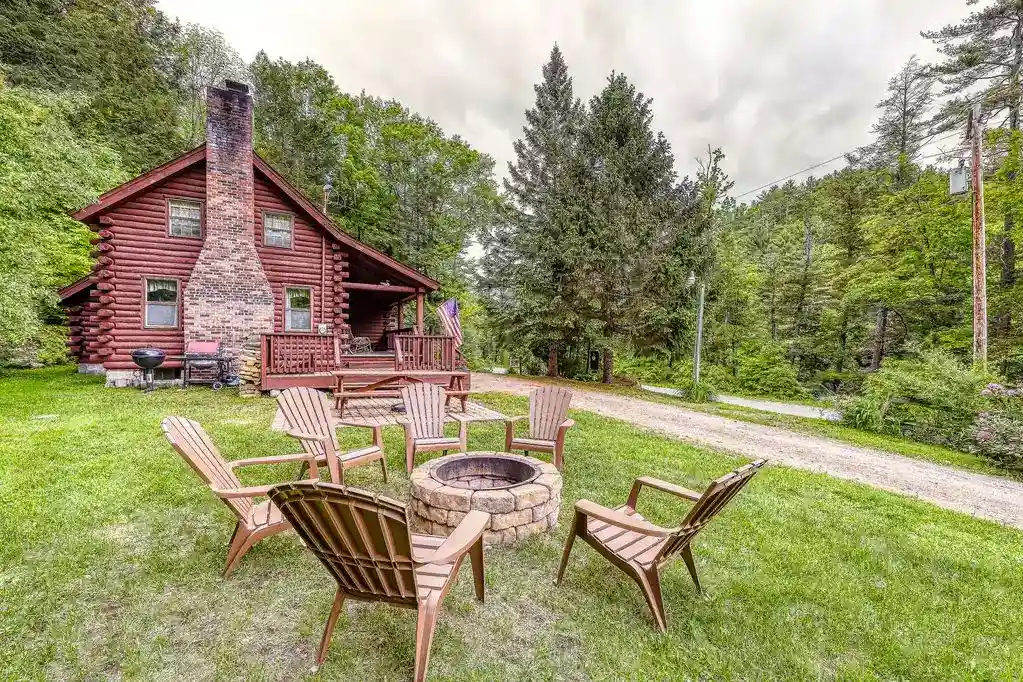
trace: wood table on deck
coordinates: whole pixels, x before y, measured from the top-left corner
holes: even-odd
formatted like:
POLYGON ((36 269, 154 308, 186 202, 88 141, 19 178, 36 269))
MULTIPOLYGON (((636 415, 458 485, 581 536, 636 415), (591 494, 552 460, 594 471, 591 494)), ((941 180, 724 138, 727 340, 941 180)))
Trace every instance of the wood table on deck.
MULTIPOLYGON (((401 424, 405 418, 404 412, 395 412, 392 407, 402 404, 400 400, 384 398, 369 398, 350 404, 342 416, 334 415, 339 424, 347 426, 396 426, 401 424)), ((471 401, 466 403, 466 408, 464 412, 459 408, 448 407, 445 411, 445 422, 450 423, 456 421, 454 414, 458 414, 462 419, 473 422, 504 421, 506 415, 471 401)))
POLYGON ((371 400, 379 397, 390 398, 398 398, 401 385, 426 382, 439 378, 449 380, 446 388, 449 398, 455 398, 461 402, 464 410, 469 392, 470 375, 468 371, 369 369, 341 369, 333 372, 334 384, 335 409, 340 415, 344 414, 347 401, 354 399, 371 400))

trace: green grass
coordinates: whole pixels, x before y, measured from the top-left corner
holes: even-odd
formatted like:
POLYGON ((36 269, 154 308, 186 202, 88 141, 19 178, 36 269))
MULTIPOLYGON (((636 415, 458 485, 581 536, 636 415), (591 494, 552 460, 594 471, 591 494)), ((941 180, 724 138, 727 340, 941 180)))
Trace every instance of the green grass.
POLYGON ((996 466, 982 457, 974 454, 891 435, 866 431, 825 420, 773 413, 752 408, 721 403, 692 403, 682 399, 626 386, 529 376, 524 378, 533 381, 563 384, 585 390, 608 392, 660 403, 673 405, 743 421, 773 426, 811 435, 819 435, 859 446, 872 448, 985 474, 1016 479, 1022 478, 1019 474, 996 466))
MULTIPOLYGON (((583 543, 576 546, 562 587, 552 585, 573 502, 582 497, 609 504, 622 503, 635 476, 647 473, 697 489, 742 461, 689 446, 590 413, 574 412, 578 425, 568 437, 562 522, 556 531, 515 548, 487 550, 487 604, 474 602, 468 566, 444 604, 429 666, 434 679, 634 679, 1019 679, 1023 674, 1023 545, 1021 532, 852 483, 777 466, 766 469, 698 539, 694 550, 707 595, 698 597, 682 563, 670 565, 663 576, 670 631, 658 634, 638 589, 583 543)), ((326 665, 312 673, 313 654, 334 593, 327 573, 290 533, 258 544, 227 581, 219 577, 233 520, 165 442, 158 426, 161 417, 177 413, 203 422, 228 459, 294 451, 287 437, 269 431, 274 402, 199 389, 153 393, 103 389, 96 380, 53 369, 8 373, 0 381, 0 679, 406 679, 412 674, 414 613, 384 605, 351 603, 341 618, 326 665)), ((377 467, 355 469, 349 482, 406 499, 400 430, 385 432, 392 481, 382 486, 377 467)), ((672 523, 686 510, 683 504, 647 491, 639 506, 658 523, 672 523)), ((501 426, 471 426, 470 447, 498 450, 503 442, 501 426)), ((244 483, 270 482, 296 473, 289 466, 247 472, 244 483)), ((482 400, 510 414, 524 411, 523 399, 493 395, 482 400)))

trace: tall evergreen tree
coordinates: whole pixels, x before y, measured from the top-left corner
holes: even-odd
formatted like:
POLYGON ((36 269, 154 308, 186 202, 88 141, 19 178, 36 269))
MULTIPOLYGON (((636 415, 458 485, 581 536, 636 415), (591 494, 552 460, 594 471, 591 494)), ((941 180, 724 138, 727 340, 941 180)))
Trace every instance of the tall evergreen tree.
POLYGON ((559 347, 574 336, 579 326, 571 291, 571 267, 567 242, 574 238, 570 165, 577 148, 577 138, 583 118, 583 107, 573 93, 573 86, 566 62, 559 48, 556 44, 542 69, 543 81, 534 86, 536 98, 533 108, 527 111, 523 137, 514 142, 516 160, 508 164, 508 177, 504 182, 505 190, 519 211, 513 243, 515 258, 516 307, 507 316, 510 328, 547 347, 547 374, 557 376, 559 347))
POLYGON ((914 160, 918 157, 929 127, 928 117, 933 99, 934 77, 929 67, 920 63, 914 54, 889 81, 886 96, 877 106, 881 113, 871 130, 875 137, 874 142, 858 150, 854 160, 871 167, 887 168, 893 171, 900 186, 904 186, 911 179, 906 176, 914 160))
POLYGON ((578 206, 582 238, 576 250, 577 280, 586 283, 585 313, 597 326, 604 347, 603 381, 610 384, 613 370, 612 343, 631 334, 639 327, 649 291, 657 237, 663 232, 665 224, 678 219, 682 203, 676 182, 670 145, 662 133, 652 131, 652 102, 622 74, 612 73, 602 91, 591 99, 588 118, 580 140, 581 178, 578 206))
MULTIPOLYGON (((1021 106, 1023 99, 1023 0, 991 0, 987 6, 972 13, 959 24, 948 25, 937 31, 923 31, 922 36, 934 40, 945 59, 935 67, 945 88, 943 94, 953 96, 938 116, 939 123, 948 128, 960 123, 966 115, 964 94, 975 100, 979 90, 986 117, 997 126, 1006 126, 1013 138, 1019 137, 1021 126, 1021 106)), ((1004 295, 1016 285, 1015 224, 1017 220, 1016 211, 1006 209, 999 244, 1000 286, 1004 295)), ((995 333, 1007 338, 1011 333, 1011 311, 1003 310, 995 313, 995 333)), ((1018 155, 1020 146, 1018 140, 1010 146, 1010 153, 1018 155)), ((980 0, 967 0, 968 5, 978 4, 980 0)))

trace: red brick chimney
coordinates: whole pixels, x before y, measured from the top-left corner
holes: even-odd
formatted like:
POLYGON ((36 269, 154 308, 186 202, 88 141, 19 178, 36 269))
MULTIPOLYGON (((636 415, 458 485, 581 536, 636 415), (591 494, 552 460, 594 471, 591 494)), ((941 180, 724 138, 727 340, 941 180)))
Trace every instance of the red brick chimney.
POLYGON ((237 358, 244 345, 260 333, 273 331, 273 294, 255 248, 254 227, 252 140, 252 101, 246 85, 226 80, 226 89, 209 88, 207 92, 207 134, 205 229, 204 243, 184 291, 184 341, 219 340, 225 354, 237 358))

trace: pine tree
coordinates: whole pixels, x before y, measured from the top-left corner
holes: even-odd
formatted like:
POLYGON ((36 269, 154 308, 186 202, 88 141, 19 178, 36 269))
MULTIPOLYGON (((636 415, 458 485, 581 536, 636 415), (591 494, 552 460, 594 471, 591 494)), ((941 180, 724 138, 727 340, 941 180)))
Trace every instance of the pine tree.
POLYGON ((573 93, 572 80, 560 49, 556 44, 551 51, 549 61, 542 67, 543 81, 534 86, 536 97, 534 107, 527 111, 523 136, 514 143, 516 161, 509 164, 509 175, 504 184, 506 192, 519 210, 511 247, 515 253, 515 270, 506 274, 513 276, 517 291, 516 308, 507 314, 510 329, 546 346, 548 375, 557 376, 559 346, 573 337, 579 326, 571 293, 571 265, 568 259, 571 250, 566 243, 573 239, 574 229, 571 222, 571 162, 576 150, 579 127, 583 119, 583 107, 573 93))
POLYGON ((886 98, 876 105, 881 112, 878 120, 871 129, 875 139, 873 143, 858 150, 854 159, 869 167, 888 168, 895 173, 897 184, 904 186, 909 180, 907 176, 911 162, 917 158, 926 136, 929 123, 927 119, 933 99, 934 77, 930 69, 913 56, 906 63, 889 81, 886 98))
MULTIPOLYGON (((953 97, 937 117, 940 128, 947 129, 963 121, 966 111, 965 94, 970 94, 972 100, 977 99, 976 89, 982 89, 980 95, 986 117, 999 126, 1006 126, 1014 138, 1019 135, 1021 127, 1020 115, 1023 93, 1023 0, 992 0, 988 6, 972 13, 960 24, 948 25, 937 31, 922 31, 923 37, 933 40, 946 59, 934 67, 945 87, 943 94, 953 97)), ((1009 294, 1016 282, 1015 227, 1016 217, 1014 211, 1006 210, 1004 218, 1004 227, 1000 242, 1000 286, 1003 294, 1009 294)), ((995 331, 999 336, 1008 337, 1011 333, 1011 314, 1004 311, 995 318, 995 331)), ((1010 145, 1011 153, 1018 153, 1019 144, 1010 145)), ((979 0, 968 0, 968 4, 978 4, 979 0)))
POLYGON ((639 326, 651 287, 651 264, 660 245, 657 238, 678 215, 683 204, 676 183, 670 146, 663 134, 652 130, 652 101, 636 89, 623 74, 611 73, 604 89, 590 100, 589 115, 580 140, 580 199, 578 203, 582 236, 577 254, 577 278, 587 286, 586 314, 597 326, 604 349, 603 381, 610 384, 613 368, 612 342, 632 334, 639 326))

